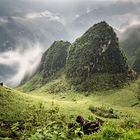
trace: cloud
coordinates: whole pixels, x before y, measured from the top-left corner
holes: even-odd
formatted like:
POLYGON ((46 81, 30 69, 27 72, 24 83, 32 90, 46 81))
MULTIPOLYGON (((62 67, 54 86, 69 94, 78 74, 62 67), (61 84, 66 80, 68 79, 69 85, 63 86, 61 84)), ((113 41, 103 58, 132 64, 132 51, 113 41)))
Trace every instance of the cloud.
POLYGON ((33 19, 36 18, 45 18, 43 17, 50 19, 48 20, 60 21, 60 17, 58 15, 54 14, 51 12, 47 10, 42 12, 36 13, 30 13, 25 15, 25 18, 33 19))
POLYGON ((8 21, 8 19, 4 17, 0 17, 0 22, 7 23, 8 21))
POLYGON ((11 86, 17 86, 27 73, 30 77, 33 74, 40 62, 42 54, 42 48, 39 43, 35 43, 37 44, 30 44, 30 46, 25 50, 21 49, 25 46, 17 46, 17 49, 15 50, 10 50, 6 52, 0 53, 0 65, 4 65, 12 68, 14 66, 15 70, 16 68, 17 73, 12 75, 9 75, 6 80, 6 84, 10 85, 11 86))
POLYGON ((0 25, 2 25, 8 22, 8 19, 5 17, 0 17, 0 25))
POLYGON ((79 18, 80 16, 81 15, 77 14, 76 13, 75 18, 79 18))
POLYGON ((59 22, 64 25, 65 24, 64 20, 60 15, 59 13, 53 13, 48 10, 44 10, 46 11, 43 11, 39 12, 41 11, 37 12, 29 12, 23 13, 19 15, 15 15, 8 17, 9 16, 5 17, 7 16, 3 17, 0 17, 0 24, 1 22, 5 23, 8 22, 8 18, 14 19, 17 20, 29 20, 27 19, 31 20, 42 19, 47 19, 49 21, 54 21, 59 22))

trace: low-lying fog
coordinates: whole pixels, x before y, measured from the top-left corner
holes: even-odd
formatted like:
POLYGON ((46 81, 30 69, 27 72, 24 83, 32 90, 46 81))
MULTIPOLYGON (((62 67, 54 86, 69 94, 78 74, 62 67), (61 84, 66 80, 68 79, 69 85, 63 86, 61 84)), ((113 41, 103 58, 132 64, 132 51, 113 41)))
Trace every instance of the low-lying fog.
POLYGON ((15 86, 19 84, 22 79, 23 79, 25 75, 29 75, 29 76, 33 74, 40 62, 43 51, 42 47, 39 43, 31 44, 33 43, 28 43, 28 48, 27 46, 25 51, 24 49, 24 45, 23 47, 21 43, 15 50, 9 50, 5 52, 1 53, 0 54, 0 65, 3 65, 3 71, 5 66, 5 71, 7 66, 7 69, 11 69, 13 71, 8 71, 4 74, 6 75, 1 76, 1 78, 5 83, 6 84, 11 86, 15 86))

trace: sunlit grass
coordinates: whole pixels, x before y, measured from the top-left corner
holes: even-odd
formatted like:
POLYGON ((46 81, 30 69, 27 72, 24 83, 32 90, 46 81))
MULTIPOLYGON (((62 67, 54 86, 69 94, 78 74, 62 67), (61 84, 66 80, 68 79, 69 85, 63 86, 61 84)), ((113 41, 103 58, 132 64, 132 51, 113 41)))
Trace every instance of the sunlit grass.
POLYGON ((7 118, 12 119, 21 118, 25 116, 24 112, 29 111, 29 107, 33 105, 37 105, 39 103, 43 103, 46 109, 49 109, 53 107, 51 106, 55 106, 59 107, 61 112, 66 115, 71 115, 75 116, 80 115, 87 117, 91 115, 93 115, 89 110, 89 106, 95 106, 99 107, 104 106, 112 107, 113 108, 119 112, 123 112, 130 115, 135 117, 136 119, 140 119, 140 112, 139 105, 133 107, 131 106, 137 102, 137 100, 135 97, 135 95, 138 89, 138 81, 131 83, 131 85, 124 87, 126 88, 121 89, 117 89, 106 91, 89 93, 85 92, 79 93, 80 92, 75 92, 70 90, 66 92, 54 94, 51 94, 47 93, 46 86, 45 86, 40 89, 38 89, 29 93, 23 93, 16 90, 10 89, 6 89, 2 87, 0 89, 0 102, 1 106, 0 110, 1 114, 1 119, 3 118, 7 118))

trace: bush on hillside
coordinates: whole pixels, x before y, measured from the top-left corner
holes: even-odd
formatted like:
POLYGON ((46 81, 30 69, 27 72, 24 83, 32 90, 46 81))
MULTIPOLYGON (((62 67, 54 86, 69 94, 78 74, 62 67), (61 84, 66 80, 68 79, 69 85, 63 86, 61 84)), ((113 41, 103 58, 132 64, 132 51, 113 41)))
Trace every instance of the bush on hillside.
POLYGON ((116 112, 116 110, 115 112, 113 108, 103 107, 98 107, 90 106, 89 109, 92 113, 98 116, 100 116, 106 118, 115 118, 115 119, 119 118, 119 117, 116 112))

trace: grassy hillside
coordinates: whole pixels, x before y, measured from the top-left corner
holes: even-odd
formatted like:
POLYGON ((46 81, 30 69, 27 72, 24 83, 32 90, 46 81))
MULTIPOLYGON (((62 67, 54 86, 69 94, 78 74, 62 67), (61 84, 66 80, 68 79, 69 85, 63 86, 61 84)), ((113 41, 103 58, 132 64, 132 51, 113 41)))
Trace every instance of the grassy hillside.
MULTIPOLYGON (((80 114, 86 117, 93 114, 88 110, 89 106, 96 106, 100 107, 105 106, 114 108, 120 112, 124 111, 124 113, 127 113, 137 118, 138 119, 140 118, 140 114, 139 107, 140 105, 136 97, 135 97, 137 92, 139 92, 139 80, 131 82, 131 83, 121 88, 117 88, 110 90, 103 89, 99 91, 87 92, 78 92, 74 90, 72 86, 70 86, 66 78, 65 77, 65 73, 64 75, 62 70, 61 72, 57 73, 57 78, 48 83, 41 87, 32 91, 28 90, 27 91, 29 96, 36 99, 41 101, 39 102, 43 102, 46 107, 46 108, 50 108, 51 105, 54 104, 59 107, 63 114, 67 115, 68 114, 77 116, 76 115, 80 114)), ((22 88, 22 86, 17 89, 24 92, 26 91, 24 85, 22 88)), ((27 81, 26 86, 30 89, 34 86, 29 84, 27 81)))
POLYGON ((33 99, 31 98, 29 98, 29 96, 20 92, 16 90, 14 90, 10 88, 0 86, 0 120, 12 120, 14 121, 22 119, 26 116, 26 112, 30 107, 30 106, 34 104, 33 99))
POLYGON ((61 79, 53 80, 53 81, 34 91, 33 91, 29 93, 39 99, 43 100, 47 105, 46 106, 53 104, 57 105, 55 106, 59 106, 63 113, 68 114, 76 115, 77 114, 81 114, 85 116, 91 115, 92 114, 88 111, 89 106, 105 106, 112 107, 121 112, 123 112, 122 111, 131 115, 137 118, 138 120, 140 117, 140 113, 139 108, 140 104, 139 104, 137 99, 135 96, 138 91, 139 85, 139 80, 131 83, 132 84, 128 85, 121 89, 117 89, 117 88, 113 90, 94 92, 78 92, 71 90, 64 77, 61 77, 61 79))
POLYGON ((0 113, 0 122, 1 124, 0 137, 4 138, 8 137, 14 139, 19 139, 48 140, 91 140, 95 137, 95 140, 118 140, 118 138, 122 138, 122 140, 139 140, 140 135, 139 134, 140 129, 136 127, 138 127, 137 121, 140 120, 140 105, 135 97, 136 92, 138 91, 139 85, 139 81, 136 81, 125 87, 121 89, 117 89, 105 91, 95 92, 75 92, 68 86, 64 74, 61 78, 54 80, 51 82, 36 90, 27 93, 23 93, 9 88, 0 87, 0 106, 1 104, 0 113), (74 122, 75 124, 75 119, 79 114, 87 119, 94 120, 96 116, 102 119, 106 122, 99 132, 93 135, 84 135, 80 138, 77 133, 80 132, 81 134, 80 127, 77 123, 76 127, 68 136, 67 132, 69 132, 68 127, 67 128, 69 122, 74 122), (119 116, 119 119, 108 118, 105 112, 93 113, 88 109, 98 107, 104 111, 112 109, 115 115, 119 116), (3 127, 5 119, 13 123, 7 128, 3 127))

